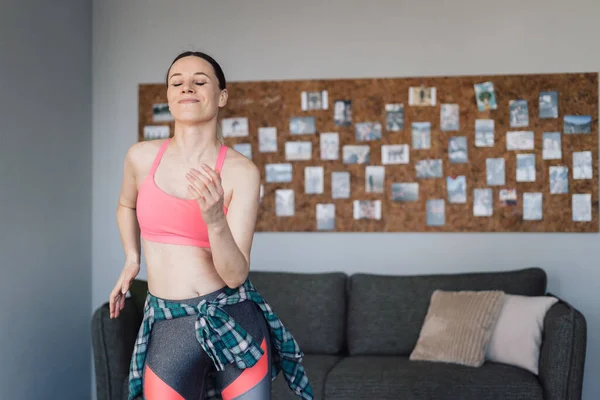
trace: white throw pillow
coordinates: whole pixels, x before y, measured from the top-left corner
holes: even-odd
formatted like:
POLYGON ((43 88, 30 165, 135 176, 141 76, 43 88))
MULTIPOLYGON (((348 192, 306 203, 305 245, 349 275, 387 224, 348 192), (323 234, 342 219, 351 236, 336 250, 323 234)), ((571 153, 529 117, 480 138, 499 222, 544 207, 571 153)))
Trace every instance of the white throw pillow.
POLYGON ((507 364, 525 369, 537 375, 544 320, 547 311, 559 300, 554 297, 548 296, 531 297, 505 294, 504 300, 500 315, 492 334, 486 353, 486 360, 507 364))

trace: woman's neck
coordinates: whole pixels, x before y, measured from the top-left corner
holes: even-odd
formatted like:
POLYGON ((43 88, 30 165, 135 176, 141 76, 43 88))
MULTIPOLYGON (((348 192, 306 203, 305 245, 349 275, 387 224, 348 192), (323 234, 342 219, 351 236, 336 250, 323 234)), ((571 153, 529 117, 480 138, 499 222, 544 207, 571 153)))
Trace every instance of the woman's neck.
POLYGON ((216 132, 216 127, 212 127, 197 125, 176 124, 172 144, 186 161, 195 162, 214 158, 218 152, 221 146, 221 142, 217 139, 216 132))

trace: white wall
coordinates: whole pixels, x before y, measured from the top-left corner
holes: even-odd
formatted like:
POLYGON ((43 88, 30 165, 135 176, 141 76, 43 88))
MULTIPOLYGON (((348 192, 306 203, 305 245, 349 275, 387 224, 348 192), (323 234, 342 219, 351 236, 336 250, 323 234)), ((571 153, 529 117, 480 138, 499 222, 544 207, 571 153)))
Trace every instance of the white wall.
POLYGON ((0 398, 29 400, 48 399, 84 399, 89 395, 90 379, 90 325, 92 192, 91 71, 91 43, 92 1, 68 0, 48 1, 44 0, 30 1, 9 0, 1 2, 0 19, 0 271, 0 398))
MULTIPOLYGON (((137 138, 137 84, 149 82, 161 82, 172 59, 178 52, 190 48, 208 51, 220 61, 229 81, 285 79, 571 72, 600 71, 600 53, 596 51, 600 34, 600 4, 597 0, 557 1, 552 0, 508 1, 413 1, 403 0, 353 1, 336 0, 322 1, 187 1, 167 2, 139 0, 94 1, 93 198, 93 308, 106 301, 124 260, 115 219, 115 208, 119 191, 123 158, 127 149, 137 138)), ((565 297, 584 313, 588 321, 589 334, 584 399, 600 399, 600 384, 593 378, 600 372, 600 313, 596 308, 598 297, 600 242, 599 234, 458 234, 257 233, 252 259, 253 268, 265 270, 373 272, 400 274, 510 269, 536 265, 545 268, 549 275, 549 290, 565 297), (558 245, 566 245, 574 256, 558 251, 558 245)))

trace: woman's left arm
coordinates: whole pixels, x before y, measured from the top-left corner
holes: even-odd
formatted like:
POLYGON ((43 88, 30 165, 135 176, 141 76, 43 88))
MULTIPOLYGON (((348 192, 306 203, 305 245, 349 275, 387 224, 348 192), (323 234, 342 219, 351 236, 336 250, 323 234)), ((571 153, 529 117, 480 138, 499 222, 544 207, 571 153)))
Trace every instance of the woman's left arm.
POLYGON ((229 287, 235 288, 243 284, 248 276, 250 264, 250 256, 260 199, 260 172, 254 163, 249 160, 241 160, 229 168, 235 169, 231 175, 236 177, 232 180, 233 192, 226 216, 223 210, 224 191, 221 184, 221 177, 208 166, 203 166, 206 176, 194 170, 192 180, 196 194, 207 227, 213 260, 217 272, 229 287), (211 180, 207 179, 206 175, 211 176, 211 180))

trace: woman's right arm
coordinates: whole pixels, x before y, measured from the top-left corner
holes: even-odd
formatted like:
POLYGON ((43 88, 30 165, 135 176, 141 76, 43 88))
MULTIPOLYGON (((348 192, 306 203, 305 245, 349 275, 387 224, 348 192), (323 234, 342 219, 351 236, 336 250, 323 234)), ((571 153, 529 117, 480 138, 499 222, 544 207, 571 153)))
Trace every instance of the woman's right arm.
POLYGON ((117 222, 120 235, 125 254, 126 264, 139 264, 141 251, 140 246, 140 230, 136 214, 136 205, 138 192, 137 188, 134 157, 135 149, 133 145, 128 151, 124 162, 122 183, 117 208, 117 222))
POLYGON ((126 294, 132 281, 136 277, 140 270, 141 247, 140 244, 140 230, 136 213, 137 190, 135 161, 136 155, 136 150, 139 151, 139 147, 134 144, 127 152, 124 162, 122 184, 117 206, 117 223, 121 240, 125 254, 125 265, 114 288, 111 292, 109 302, 111 318, 116 318, 124 307, 126 294))

